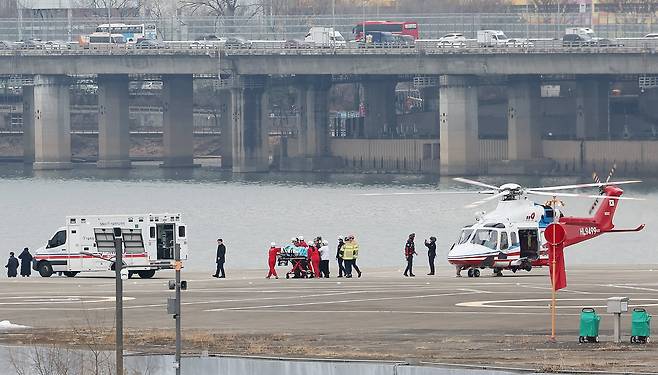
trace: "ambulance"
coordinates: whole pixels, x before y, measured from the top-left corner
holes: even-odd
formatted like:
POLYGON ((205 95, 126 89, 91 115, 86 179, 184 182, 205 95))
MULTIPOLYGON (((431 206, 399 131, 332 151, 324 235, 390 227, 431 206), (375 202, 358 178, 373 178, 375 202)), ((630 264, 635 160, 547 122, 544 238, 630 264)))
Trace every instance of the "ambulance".
POLYGON ((85 215, 67 216, 65 226, 60 228, 44 246, 36 250, 32 267, 43 277, 49 277, 56 272, 60 272, 70 278, 81 272, 115 270, 115 245, 114 228, 121 228, 123 263, 130 276, 136 274, 143 278, 152 278, 157 270, 174 268, 174 247, 179 246, 181 260, 188 260, 187 226, 182 221, 180 213, 172 214, 164 213, 162 214, 113 215, 85 215))

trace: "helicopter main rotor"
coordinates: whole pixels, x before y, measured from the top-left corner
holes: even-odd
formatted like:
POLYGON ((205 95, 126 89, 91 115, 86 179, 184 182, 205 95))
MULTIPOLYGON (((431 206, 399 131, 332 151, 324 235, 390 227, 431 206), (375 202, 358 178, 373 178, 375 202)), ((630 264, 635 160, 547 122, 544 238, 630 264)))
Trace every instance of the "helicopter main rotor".
POLYGON ((557 196, 570 197, 593 198, 599 199, 604 198, 631 200, 640 200, 636 198, 624 197, 613 197, 602 195, 581 194, 561 192, 561 190, 565 190, 598 187, 600 188, 611 185, 618 185, 636 183, 640 183, 640 180, 615 181, 611 181, 582 184, 527 188, 515 183, 508 183, 498 186, 488 184, 478 181, 458 177, 453 179, 455 181, 489 189, 482 191, 476 191, 480 194, 492 194, 492 196, 472 203, 465 207, 471 208, 476 207, 489 201, 502 197, 503 200, 514 200, 519 199, 523 194, 532 195, 559 197, 557 196))

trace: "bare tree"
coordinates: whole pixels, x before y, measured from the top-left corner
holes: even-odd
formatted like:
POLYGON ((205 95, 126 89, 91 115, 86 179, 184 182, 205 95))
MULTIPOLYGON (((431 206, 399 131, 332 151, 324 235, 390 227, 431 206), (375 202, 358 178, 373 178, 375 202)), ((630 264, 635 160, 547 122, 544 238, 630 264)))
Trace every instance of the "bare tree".
POLYGON ((262 4, 258 3, 248 3, 243 0, 179 0, 182 8, 188 10, 191 14, 200 13, 204 13, 216 16, 223 17, 245 16, 252 17, 262 10, 262 4))
POLYGON ((105 10, 109 9, 112 15, 117 15, 121 17, 135 16, 139 15, 140 10, 145 2, 145 0, 75 0, 75 5, 82 8, 96 9, 100 10, 99 14, 103 14, 105 10))

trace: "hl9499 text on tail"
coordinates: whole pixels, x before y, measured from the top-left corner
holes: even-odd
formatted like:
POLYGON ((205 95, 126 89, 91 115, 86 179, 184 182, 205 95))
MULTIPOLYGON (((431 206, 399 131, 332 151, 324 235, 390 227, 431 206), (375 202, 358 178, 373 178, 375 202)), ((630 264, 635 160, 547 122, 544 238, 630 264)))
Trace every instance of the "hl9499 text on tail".
POLYGON ((152 278, 157 270, 174 268, 174 247, 179 246, 182 261, 188 259, 187 229, 179 214, 166 214, 113 215, 85 215, 67 216, 64 227, 59 228, 46 245, 36 250, 33 266, 43 277, 49 277, 56 272, 60 272, 69 277, 73 277, 80 272, 114 270, 116 254, 113 228, 121 228, 122 256, 124 267, 128 269, 130 276, 136 274, 143 278, 152 278))

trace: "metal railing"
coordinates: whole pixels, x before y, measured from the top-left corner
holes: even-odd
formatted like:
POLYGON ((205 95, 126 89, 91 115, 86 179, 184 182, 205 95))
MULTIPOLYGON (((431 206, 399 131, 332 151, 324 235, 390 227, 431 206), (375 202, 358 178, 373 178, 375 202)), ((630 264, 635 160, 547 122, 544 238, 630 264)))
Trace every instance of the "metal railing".
MULTIPOLYGON (((655 30, 656 16, 652 13, 615 13, 609 12, 583 13, 550 13, 517 12, 513 13, 447 13, 431 15, 423 14, 405 14, 378 16, 366 13, 366 20, 381 19, 396 21, 418 21, 421 38, 437 38, 448 32, 462 32, 468 37, 475 37, 476 30, 487 29, 502 30, 511 37, 538 38, 560 38, 568 27, 586 26, 593 28, 599 37, 640 37, 655 30)), ((192 40, 205 35, 218 35, 224 37, 236 36, 257 40, 303 39, 311 26, 334 27, 348 39, 352 38, 352 29, 365 18, 360 14, 341 14, 336 16, 326 15, 271 16, 259 15, 252 17, 199 17, 119 18, 112 22, 135 23, 151 23, 156 25, 160 40, 192 40)), ((76 41, 79 36, 93 33, 98 25, 108 21, 103 17, 93 18, 39 18, 33 16, 20 19, 0 19, 0 40, 26 40, 31 39, 76 41)))

